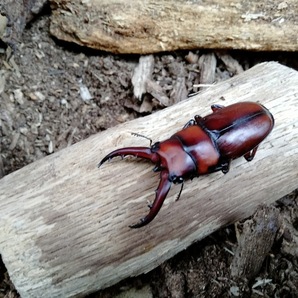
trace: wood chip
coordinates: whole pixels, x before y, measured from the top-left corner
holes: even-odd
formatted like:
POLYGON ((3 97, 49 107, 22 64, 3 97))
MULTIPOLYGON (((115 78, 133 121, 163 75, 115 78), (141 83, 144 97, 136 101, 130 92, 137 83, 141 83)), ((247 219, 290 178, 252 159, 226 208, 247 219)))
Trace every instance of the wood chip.
POLYGON ((162 107, 166 107, 170 105, 170 101, 168 97, 163 91, 162 87, 157 83, 151 80, 147 80, 146 85, 146 91, 153 96, 156 101, 157 101, 158 105, 162 107))
POLYGON ((5 87, 6 78, 5 75, 5 71, 1 70, 0 73, 0 94, 4 91, 5 87))
POLYGON ((152 112, 153 108, 152 100, 147 97, 149 96, 145 96, 143 101, 142 102, 142 103, 139 110, 140 113, 148 113, 152 112))
POLYGON ((18 104, 23 105, 24 103, 24 95, 22 91, 20 90, 22 89, 17 89, 13 91, 14 97, 14 98, 18 104))
POLYGON ((238 61, 238 60, 235 59, 230 55, 226 53, 221 52, 217 52, 216 55, 226 66, 228 71, 233 74, 233 75, 242 73, 244 71, 243 68, 238 61))
POLYGON ((196 64, 198 62, 199 58, 198 54, 194 54, 194 53, 190 51, 185 57, 186 61, 191 64, 196 64))
POLYGON ((5 176, 4 166, 1 154, 0 155, 0 179, 5 176))
POLYGON ((51 140, 48 145, 48 152, 49 154, 53 153, 53 144, 52 140, 51 140))
POLYGON ((176 79, 174 85, 173 84, 173 89, 170 94, 170 98, 173 104, 181 101, 187 98, 188 91, 187 93, 187 91, 185 78, 186 74, 184 66, 182 63, 178 63, 174 61, 172 64, 171 71, 175 76, 176 74, 176 79))
POLYGON ((200 78, 200 84, 213 84, 215 79, 215 75, 216 65, 217 62, 214 53, 207 53, 209 54, 204 54, 199 58, 200 78))
POLYGON ((9 147, 9 150, 13 150, 16 146, 20 136, 20 132, 15 132, 12 137, 12 139, 11 143, 9 147))
POLYGON ((147 81, 151 79, 154 66, 154 59, 153 55, 150 55, 146 56, 141 56, 138 64, 135 68, 132 78, 132 82, 134 89, 133 88, 134 95, 137 99, 141 100, 142 97, 145 92, 146 94, 146 85, 147 81))

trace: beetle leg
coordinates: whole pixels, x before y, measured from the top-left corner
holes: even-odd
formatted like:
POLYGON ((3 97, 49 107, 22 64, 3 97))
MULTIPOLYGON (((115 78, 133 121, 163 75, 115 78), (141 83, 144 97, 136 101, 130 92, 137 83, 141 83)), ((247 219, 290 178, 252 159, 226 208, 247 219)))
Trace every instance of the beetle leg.
POLYGON ((130 228, 139 228, 146 225, 153 220, 158 213, 163 204, 164 201, 170 189, 171 185, 171 183, 168 178, 168 172, 164 170, 164 171, 161 172, 159 185, 156 191, 156 196, 148 214, 137 223, 133 225, 130 226, 130 228))
POLYGON ((200 115, 195 115, 194 119, 195 119, 196 124, 199 124, 203 117, 199 116, 200 115))
POLYGON ((196 124, 195 120, 193 119, 190 120, 184 125, 183 129, 185 129, 196 124))
POLYGON ((230 161, 225 161, 227 162, 223 162, 221 165, 221 171, 225 174, 229 172, 230 166, 230 161))
POLYGON ((105 162, 117 156, 121 156, 132 155, 138 157, 147 159, 151 160, 153 155, 150 148, 144 147, 126 147, 128 148, 123 148, 113 151, 103 158, 98 165, 99 168, 104 162, 105 162))
POLYGON ((177 197, 176 200, 177 202, 180 198, 181 194, 184 187, 184 182, 182 182, 181 185, 181 187, 177 197))
POLYGON ((211 105, 211 108, 213 112, 217 112, 216 111, 224 108, 225 106, 217 104, 213 104, 215 105, 211 105))
POLYGON ((183 127, 183 129, 185 129, 189 127, 194 125, 195 123, 194 119, 192 119, 188 121, 183 127))
POLYGON ((247 152, 244 156, 244 157, 247 161, 251 161, 254 157, 258 148, 258 146, 257 146, 251 151, 247 152))

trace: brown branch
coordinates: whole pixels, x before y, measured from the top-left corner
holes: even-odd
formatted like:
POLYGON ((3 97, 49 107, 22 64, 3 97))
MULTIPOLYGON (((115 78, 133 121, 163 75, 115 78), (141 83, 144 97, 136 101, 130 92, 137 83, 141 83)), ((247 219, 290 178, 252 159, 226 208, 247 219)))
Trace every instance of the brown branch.
POLYGON ((167 0, 137 0, 133 1, 121 0, 93 0, 89 1, 73 0, 51 0, 52 12, 50 31, 57 38, 93 48, 116 53, 135 53, 142 54, 183 49, 213 48, 222 49, 244 49, 270 51, 280 50, 287 51, 298 51, 297 39, 298 25, 298 8, 296 0, 289 0, 280 4, 276 1, 264 0, 261 5, 259 0, 246 1, 240 0, 187 1, 167 0))

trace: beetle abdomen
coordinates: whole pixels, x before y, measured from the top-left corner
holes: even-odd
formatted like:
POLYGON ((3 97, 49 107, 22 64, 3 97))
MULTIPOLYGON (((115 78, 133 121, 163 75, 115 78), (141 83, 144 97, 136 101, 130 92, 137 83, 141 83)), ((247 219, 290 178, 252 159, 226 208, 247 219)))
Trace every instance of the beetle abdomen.
POLYGON ((242 102, 217 110, 212 114, 202 119, 202 123, 211 134, 213 134, 216 143, 222 157, 226 159, 234 159, 239 157, 252 150, 262 142, 271 131, 274 124, 274 119, 270 112, 264 106, 251 102, 242 102))

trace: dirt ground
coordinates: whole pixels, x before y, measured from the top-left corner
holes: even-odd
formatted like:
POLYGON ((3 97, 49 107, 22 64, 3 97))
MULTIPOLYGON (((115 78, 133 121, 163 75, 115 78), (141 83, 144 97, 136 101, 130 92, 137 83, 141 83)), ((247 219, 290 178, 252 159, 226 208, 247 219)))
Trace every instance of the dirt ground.
MULTIPOLYGON (((146 115, 162 107, 150 94, 145 95, 146 106, 133 96, 132 76, 140 56, 122 56, 99 52, 57 41, 49 35, 49 14, 44 14, 34 20, 25 30, 20 44, 12 56, 8 57, 8 51, 3 46, 0 51, 0 177, 8 174, 34 161, 84 139, 93 134, 129 120, 146 115), (84 92, 87 87, 91 96, 84 92)), ((249 279, 245 278, 237 279, 231 277, 230 268, 233 257, 232 252, 237 245, 237 230, 239 226, 230 226, 219 231, 190 247, 148 274, 135 278, 126 280, 113 287, 91 295, 90 297, 114 297, 133 288, 136 292, 129 297, 140 297, 142 288, 151 297, 298 297, 298 250, 295 244, 298 237, 298 195, 297 191, 275 203, 283 220, 281 233, 276 240, 257 274, 249 279)), ((194 85, 203 82, 200 78, 201 67, 198 59, 209 52, 199 50, 190 54, 186 52, 177 52, 154 55, 154 67, 152 80, 158 83, 162 88, 162 93, 173 103, 178 100, 175 88, 183 73, 184 87, 188 95, 198 91, 194 85)), ((245 70, 262 61, 274 60, 298 70, 297 53, 253 53, 234 51, 226 53, 215 52, 216 62, 214 82, 226 79, 236 74, 241 69, 245 70), (234 67, 223 58, 230 57, 234 67)), ((2 262, 0 262, 0 297, 19 297, 2 262)))

